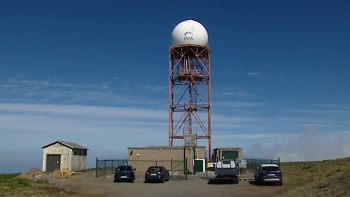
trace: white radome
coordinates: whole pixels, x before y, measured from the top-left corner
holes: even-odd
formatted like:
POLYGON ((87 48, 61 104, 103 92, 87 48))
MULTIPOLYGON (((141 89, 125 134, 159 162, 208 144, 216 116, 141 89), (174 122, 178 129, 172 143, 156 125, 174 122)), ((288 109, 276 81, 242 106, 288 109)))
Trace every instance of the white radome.
POLYGON ((172 32, 172 46, 191 45, 196 45, 207 46, 208 44, 208 35, 207 31, 204 26, 200 23, 196 21, 192 20, 185 20, 176 25, 172 32))

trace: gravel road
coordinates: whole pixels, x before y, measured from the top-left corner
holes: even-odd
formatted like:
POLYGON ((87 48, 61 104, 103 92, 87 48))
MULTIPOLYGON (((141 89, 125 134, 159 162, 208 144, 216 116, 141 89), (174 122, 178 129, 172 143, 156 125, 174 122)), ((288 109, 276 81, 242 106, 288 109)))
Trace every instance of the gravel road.
POLYGON ((65 188, 67 193, 75 193, 75 196, 86 196, 127 197, 156 197, 160 196, 175 197, 191 197, 195 196, 208 197, 224 197, 228 196, 232 197, 236 196, 243 197, 252 197, 258 196, 262 197, 275 195, 287 190, 289 186, 279 186, 273 185, 259 186, 255 185, 253 181, 240 181, 239 184, 235 184, 231 181, 210 181, 211 185, 202 173, 195 176, 191 175, 190 174, 186 180, 171 180, 165 183, 143 183, 143 176, 138 176, 134 183, 123 182, 115 183, 113 181, 113 176, 98 177, 79 175, 63 179, 51 185, 65 188))

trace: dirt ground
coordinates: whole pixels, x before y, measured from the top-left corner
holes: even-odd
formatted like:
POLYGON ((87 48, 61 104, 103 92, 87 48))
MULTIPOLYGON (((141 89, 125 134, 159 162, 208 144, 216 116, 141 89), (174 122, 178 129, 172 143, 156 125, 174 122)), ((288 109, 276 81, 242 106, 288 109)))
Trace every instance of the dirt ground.
POLYGON ((50 186, 54 188, 65 188, 61 190, 61 194, 65 193, 68 196, 98 196, 139 197, 154 197, 161 196, 174 197, 199 196, 206 197, 219 196, 223 197, 230 196, 251 197, 256 196, 265 197, 275 195, 288 190, 292 187, 287 185, 279 186, 274 184, 261 186, 255 185, 254 181, 244 180, 246 181, 241 180, 239 184, 235 184, 231 181, 218 181, 214 179, 207 180, 205 174, 189 175, 188 179, 180 180, 171 180, 165 183, 143 183, 143 174, 138 175, 134 183, 123 182, 113 183, 113 175, 94 178, 94 172, 77 174, 68 178, 55 180, 54 183, 50 183, 50 186))

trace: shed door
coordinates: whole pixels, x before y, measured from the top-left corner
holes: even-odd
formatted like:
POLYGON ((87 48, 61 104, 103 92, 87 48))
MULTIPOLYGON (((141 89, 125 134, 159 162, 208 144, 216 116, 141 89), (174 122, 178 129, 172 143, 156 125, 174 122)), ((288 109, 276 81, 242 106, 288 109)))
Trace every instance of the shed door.
POLYGON ((47 156, 46 168, 46 172, 52 172, 57 169, 60 169, 61 155, 57 155, 49 154, 47 156))
POLYGON ((194 160, 194 171, 197 172, 204 172, 203 166, 204 160, 194 160))

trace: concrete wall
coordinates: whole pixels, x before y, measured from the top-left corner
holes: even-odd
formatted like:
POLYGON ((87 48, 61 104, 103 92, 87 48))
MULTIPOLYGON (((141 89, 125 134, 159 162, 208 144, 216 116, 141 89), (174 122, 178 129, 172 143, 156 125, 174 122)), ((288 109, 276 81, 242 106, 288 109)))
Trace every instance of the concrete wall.
POLYGON ((46 172, 46 168, 47 156, 49 154, 54 154, 61 155, 60 167, 61 169, 66 168, 70 169, 71 163, 72 151, 68 147, 64 146, 59 143, 56 143, 43 149, 43 161, 42 170, 46 172))
MULTIPOLYGON (((151 146, 149 147, 128 147, 128 163, 138 170, 137 172, 142 174, 146 171, 149 166, 154 165, 161 165, 165 167, 165 168, 169 170, 173 167, 173 171, 177 171, 180 173, 184 168, 183 164, 184 156, 184 146, 171 146, 173 147, 165 146, 151 146), (173 161, 171 166, 171 160, 173 161)), ((185 158, 186 156, 188 161, 187 163, 187 167, 192 173, 193 169, 194 147, 185 147, 185 158)), ((194 148, 197 152, 197 159, 205 159, 205 146, 198 146, 194 148)))
POLYGON ((70 172, 75 172, 85 170, 87 169, 86 165, 87 161, 87 156, 78 155, 74 155, 73 154, 72 159, 71 165, 70 172))
POLYGON ((43 153, 42 170, 46 172, 46 168, 47 156, 49 154, 54 154, 61 155, 60 168, 61 169, 68 169, 69 172, 79 171, 86 170, 87 156, 77 155, 73 155, 73 150, 59 143, 56 143, 43 149, 43 153))

